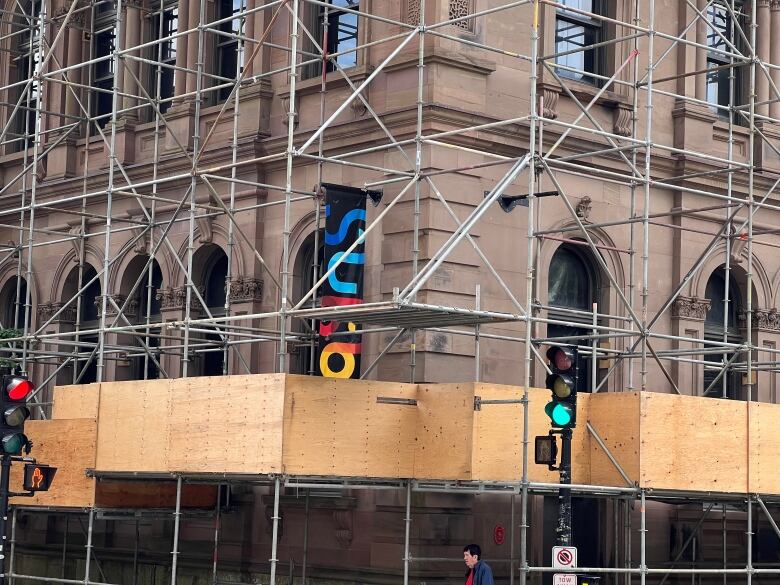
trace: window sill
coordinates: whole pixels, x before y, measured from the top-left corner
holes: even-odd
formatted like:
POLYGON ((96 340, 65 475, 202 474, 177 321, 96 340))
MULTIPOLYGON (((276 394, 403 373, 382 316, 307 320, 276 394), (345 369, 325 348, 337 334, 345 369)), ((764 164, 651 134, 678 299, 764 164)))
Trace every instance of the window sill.
MULTIPOLYGON (((561 78, 567 89, 578 99, 584 103, 588 103, 601 91, 600 88, 588 83, 562 77, 561 78)), ((620 105, 630 107, 632 103, 629 97, 614 91, 606 90, 601 95, 596 103, 603 106, 610 106, 614 107, 620 105)), ((545 81, 538 85, 541 89, 551 91, 565 95, 565 93, 559 84, 553 80, 552 82, 545 81)))
MULTIPOLYGON (((303 80, 296 83, 296 94, 301 95, 311 95, 319 92, 322 84, 321 76, 315 77, 303 80)), ((343 71, 353 83, 357 83, 361 82, 367 78, 370 72, 367 66, 363 64, 343 71)), ((326 81, 325 86, 327 90, 348 86, 347 82, 339 72, 329 72, 326 81)), ((283 86, 277 90, 277 96, 283 99, 289 98, 290 92, 290 85, 283 86)))

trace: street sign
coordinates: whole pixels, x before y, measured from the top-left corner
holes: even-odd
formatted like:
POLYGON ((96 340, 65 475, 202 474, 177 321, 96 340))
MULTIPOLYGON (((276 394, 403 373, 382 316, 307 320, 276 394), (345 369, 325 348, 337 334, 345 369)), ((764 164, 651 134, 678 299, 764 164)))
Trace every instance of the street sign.
POLYGON ((554 546, 552 550, 552 564, 553 568, 562 569, 566 569, 575 568, 577 565, 577 548, 572 546, 554 546))
POLYGON ((553 585, 577 585, 577 577, 576 573, 554 573, 553 576, 553 585))

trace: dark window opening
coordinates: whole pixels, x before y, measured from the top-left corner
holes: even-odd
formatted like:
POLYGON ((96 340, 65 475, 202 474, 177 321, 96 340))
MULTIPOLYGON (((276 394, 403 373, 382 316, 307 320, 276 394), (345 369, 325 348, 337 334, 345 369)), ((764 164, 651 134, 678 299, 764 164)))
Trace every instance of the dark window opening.
MULTIPOLYGON (((705 296, 711 302, 705 321, 705 340, 738 344, 743 341, 738 325, 738 316, 741 309, 741 303, 738 285, 730 274, 727 281, 725 270, 721 267, 713 272, 706 285, 705 296)), ((735 357, 733 351, 724 349, 723 353, 704 353, 704 360, 720 367, 705 367, 703 377, 703 391, 706 396, 731 398, 736 399, 740 397, 742 388, 741 373, 734 368, 730 368, 712 385, 720 373, 722 365, 730 360, 741 361, 740 355, 735 357)), ((711 351, 715 346, 709 345, 705 348, 711 351)))
MULTIPOLYGON (((239 64, 239 48, 237 36, 243 35, 243 16, 238 16, 244 9, 243 0, 219 0, 217 14, 217 20, 235 17, 220 24, 217 29, 223 34, 218 34, 216 42, 217 56, 217 72, 220 77, 237 81, 243 70, 243 54, 239 64)), ((219 101, 227 99, 233 88, 231 84, 219 89, 218 96, 219 101)), ((218 84, 222 85, 227 82, 219 80, 218 84)))
POLYGON ((90 126, 90 134, 98 134, 98 128, 104 128, 109 120, 113 110, 113 90, 115 79, 115 71, 113 54, 116 47, 116 11, 114 2, 106 2, 98 5, 95 10, 91 52, 94 60, 91 71, 91 84, 94 90, 91 97, 91 118, 98 118, 90 126))
POLYGON ((2 321, 1 325, 3 329, 13 329, 24 330, 25 326, 25 305, 27 297, 27 283, 25 279, 14 276, 6 282, 0 294, 0 300, 3 304, 3 308, 2 321))
MULTIPOLYGON (((160 100, 170 100, 174 95, 176 72, 174 68, 176 63, 177 38, 170 38, 152 47, 152 60, 158 63, 152 67, 152 86, 155 91, 151 94, 158 96, 160 100)), ((178 31, 178 3, 165 2, 162 6, 156 2, 152 18, 152 38, 161 39, 175 35, 178 31)), ((171 107, 171 101, 163 101, 159 105, 160 113, 164 113, 171 107)))
MULTIPOLYGON (((41 0, 35 0, 25 5, 24 14, 17 14, 14 18, 14 23, 21 27, 22 33, 15 38, 18 42, 18 48, 16 54, 13 58, 16 69, 16 82, 23 82, 32 78, 39 60, 40 36, 40 31, 38 19, 41 11, 41 0)), ((21 100, 14 116, 13 130, 15 134, 12 144, 11 151, 20 151, 33 145, 35 135, 37 104, 40 93, 40 82, 32 79, 25 94, 25 85, 16 86, 16 101, 21 100)))
MULTIPOLYGON (((732 57, 717 51, 729 53, 734 51, 728 43, 738 48, 740 44, 738 35, 735 30, 742 24, 734 21, 729 8, 724 4, 716 0, 707 7, 707 45, 710 49, 707 53, 707 60, 706 91, 707 101, 715 106, 724 106, 729 107, 732 102, 731 95, 731 78, 734 77, 733 95, 733 102, 736 106, 742 103, 742 93, 741 88, 743 77, 743 68, 740 61, 732 63, 732 57)), ((722 108, 715 108, 719 116, 728 119, 731 114, 730 110, 722 108)), ((741 3, 737 2, 734 7, 734 11, 739 20, 743 20, 741 3)), ((736 117, 733 122, 739 123, 742 118, 736 117)))

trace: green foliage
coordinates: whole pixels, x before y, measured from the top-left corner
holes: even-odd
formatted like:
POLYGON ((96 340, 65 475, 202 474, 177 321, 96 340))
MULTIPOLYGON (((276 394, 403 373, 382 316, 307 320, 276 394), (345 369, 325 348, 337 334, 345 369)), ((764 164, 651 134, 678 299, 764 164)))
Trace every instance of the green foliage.
MULTIPOLYGON (((23 331, 16 329, 9 328, 0 330, 0 340, 7 339, 17 338, 23 336, 23 331)), ((6 357, 0 357, 0 368, 10 368, 14 367, 17 363, 15 359, 6 357)), ((6 343, 3 346, 10 347, 10 344, 6 343)))

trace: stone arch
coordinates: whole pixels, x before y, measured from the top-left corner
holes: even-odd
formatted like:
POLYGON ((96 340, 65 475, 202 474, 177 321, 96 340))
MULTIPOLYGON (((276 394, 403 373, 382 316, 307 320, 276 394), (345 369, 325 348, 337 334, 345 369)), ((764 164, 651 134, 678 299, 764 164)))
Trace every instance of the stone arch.
MULTIPOLYGON (((196 224, 194 236, 195 252, 207 245, 212 244, 221 248, 225 253, 229 255, 228 236, 228 229, 216 220, 213 220, 208 227, 202 221, 196 224)), ((246 268, 252 264, 244 257, 245 247, 240 238, 234 236, 232 250, 233 254, 231 276, 234 278, 238 276, 246 276, 246 268)), ((168 286, 186 286, 186 275, 179 262, 171 262, 171 275, 168 286)), ((177 250, 178 255, 186 269, 187 259, 188 239, 184 238, 177 250)), ((193 269, 197 268, 193 261, 193 269)), ((193 277, 193 282, 197 281, 193 277)))
MULTIPOLYGON (((121 284, 129 266, 138 257, 146 257, 151 250, 148 246, 142 245, 135 245, 124 253, 121 259, 111 265, 109 269, 110 276, 109 281, 110 287, 109 294, 114 294, 121 293, 121 284)), ((163 281, 167 287, 172 280, 172 273, 174 269, 174 261, 172 260, 171 253, 165 244, 158 247, 154 257, 158 264, 163 275, 163 281)), ((128 236, 123 244, 125 249, 134 236, 128 236)))
MULTIPOLYGON (((605 231, 598 229, 588 229, 589 235, 595 244, 607 247, 599 248, 597 252, 622 290, 625 290, 625 272, 623 264, 614 241, 605 231)), ((584 252, 591 257, 592 267, 597 273, 599 278, 599 285, 602 291, 598 298, 606 300, 608 307, 599 308, 599 312, 623 315, 627 313, 626 309, 594 255, 594 251, 588 246, 582 246, 584 252)), ((566 244, 557 240, 546 239, 542 243, 537 261, 537 266, 549 266, 553 256, 560 246, 566 244)), ((537 296, 545 304, 548 295, 547 284, 547 274, 537 274, 537 296)), ((573 220, 559 221, 548 229, 553 230, 559 230, 578 226, 573 220)), ((584 241, 580 230, 564 232, 568 239, 584 241)), ((587 226, 587 222, 582 222, 587 226)))
MULTIPOLYGON (((290 284, 290 290, 293 291, 291 298, 295 296, 295 291, 300 291, 301 283, 301 275, 298 269, 299 257, 304 247, 308 245, 311 237, 316 228, 316 215, 315 211, 310 211, 301 218, 296 224, 291 232, 290 239, 290 246, 288 268, 293 280, 290 284)), ((278 265, 281 273, 283 258, 280 253, 278 265)), ((324 232, 324 221, 322 221, 320 228, 324 232)), ((325 216, 321 216, 323 220, 325 216)))
MULTIPOLYGON (((706 298, 706 286, 711 274, 718 268, 725 264, 726 244, 722 243, 717 245, 701 267, 691 279, 690 284, 690 296, 702 299, 706 298)), ((763 265, 754 253, 752 265, 754 277, 752 281, 753 308, 770 307, 772 296, 768 275, 763 265)), ((747 289, 747 273, 746 269, 748 257, 747 250, 743 250, 740 255, 741 261, 737 263, 732 260, 730 264, 730 270, 735 280, 740 287, 740 293, 744 300, 747 289)))
MULTIPOLYGON (((74 249, 69 250, 63 257, 55 270, 50 295, 50 300, 55 301, 61 301, 66 280, 71 271, 74 266, 78 267, 78 257, 74 244, 74 249)), ((99 273, 103 266, 103 255, 102 251, 92 244, 86 243, 84 249, 84 263, 92 266, 99 273)), ((105 281, 105 277, 101 274, 99 278, 101 285, 101 290, 104 290, 105 281)))

